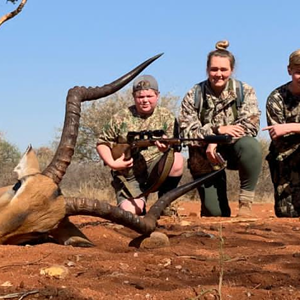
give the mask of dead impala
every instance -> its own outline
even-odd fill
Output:
[[[38,238],[50,236],[60,244],[86,247],[94,245],[76,226],[69,221],[68,217],[74,215],[87,215],[100,217],[128,227],[142,234],[149,234],[155,230],[157,221],[165,208],[173,201],[202,182],[203,178],[179,187],[160,198],[150,209],[146,216],[142,217],[137,216],[111,205],[106,202],[95,199],[77,198],[67,198],[62,195],[59,185],[71,161],[77,138],[82,102],[94,100],[113,94],[127,84],[156,59],[162,55],[160,54],[151,58],[117,80],[101,87],[75,87],[69,90],[67,94],[65,119],[60,143],[51,163],[41,172],[39,168],[37,159],[31,147],[27,149],[16,169],[19,181],[13,186],[4,187],[0,189],[0,244],[20,244]]]

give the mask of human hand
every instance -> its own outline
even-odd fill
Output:
[[[213,164],[218,164],[219,162],[216,155],[217,144],[209,144],[207,147],[206,151],[206,155],[209,161]]]
[[[169,148],[169,144],[165,143],[161,141],[155,141],[155,145],[156,145],[160,152],[166,152]],[[164,134],[162,137],[163,140],[163,138],[167,138],[166,134],[165,136]]]
[[[218,131],[219,134],[226,134],[230,135],[234,137],[240,137],[244,136],[245,132],[244,128],[240,125],[226,125],[222,126],[219,126]]]
[[[112,161],[109,165],[110,168],[116,171],[121,170],[125,170],[123,169],[129,168],[133,166],[133,158],[131,158],[128,160],[125,159],[125,154],[123,153],[120,157]]]
[[[299,133],[300,124],[296,123],[286,123],[284,124],[279,124],[268,126],[262,129],[262,131],[264,131],[268,130],[270,135],[271,139],[276,139],[287,134],[292,133]]]

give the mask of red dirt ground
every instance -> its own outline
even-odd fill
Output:
[[[258,216],[257,220],[239,220],[235,218],[199,218],[200,206],[198,202],[179,202],[178,207],[179,217],[161,217],[157,231],[167,234],[170,241],[170,246],[152,249],[131,246],[131,241],[140,235],[128,229],[103,220],[90,217],[73,217],[72,219],[95,244],[95,248],[76,248],[48,243],[31,246],[0,246],[0,299],[102,299],[190,299],[216,299],[231,300],[255,299],[263,300],[267,299],[290,300],[300,299],[300,226],[299,219],[279,219],[274,217],[272,204],[255,204],[254,209]],[[41,274],[41,270],[54,266],[64,267],[66,274],[62,277]],[[233,215],[237,212],[236,203],[231,203]]]

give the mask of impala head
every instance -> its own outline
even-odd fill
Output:
[[[0,206],[1,210],[0,219],[0,244],[7,243],[16,244],[27,240],[33,236],[49,232],[56,229],[61,223],[65,223],[66,211],[65,200],[60,191],[59,184],[63,177],[71,161],[73,155],[78,133],[81,108],[81,102],[94,100],[111,95],[123,87],[133,79],[143,70],[156,59],[162,55],[160,54],[146,61],[125,75],[113,82],[104,86],[92,88],[80,87],[75,87],[68,92],[67,98],[65,119],[61,139],[59,145],[53,159],[47,168],[41,173],[39,167],[38,161],[34,152],[31,146],[29,146],[15,170],[17,172],[19,181],[13,187],[9,187],[0,193]]]

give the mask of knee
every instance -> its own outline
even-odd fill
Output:
[[[144,209],[145,203],[143,200],[144,199],[138,198],[140,199],[135,199],[129,200],[127,199],[122,202],[119,206],[119,207],[125,211],[131,212],[133,214],[140,215],[142,214]]]
[[[240,154],[240,155],[244,157],[244,156],[248,158],[246,159],[256,159],[254,158],[261,160],[262,156],[262,153],[261,146],[257,139],[253,137],[243,137],[237,141],[235,147]]]
[[[183,156],[179,152],[175,152],[174,155],[174,162],[173,164],[169,175],[172,176],[181,176],[183,174],[184,162]]]

